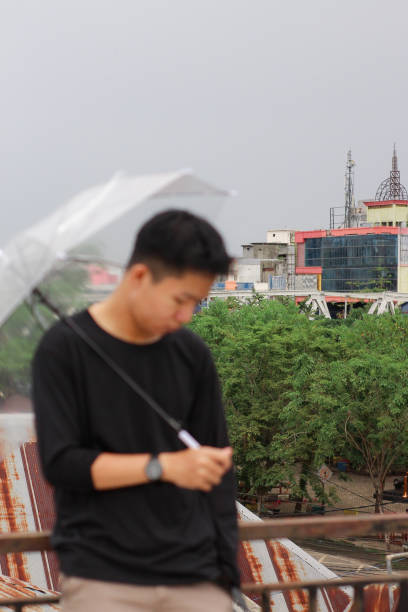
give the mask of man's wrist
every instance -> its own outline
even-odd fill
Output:
[[[156,482],[161,480],[163,471],[162,465],[159,459],[158,455],[154,454],[149,459],[145,467],[145,473],[147,478],[149,482]]]
[[[168,452],[163,452],[158,455],[158,459],[160,462],[162,469],[161,477],[161,481],[167,482],[171,482],[171,456],[174,453]]]

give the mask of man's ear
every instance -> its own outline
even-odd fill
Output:
[[[135,286],[139,286],[152,278],[151,272],[147,265],[143,263],[139,262],[132,265],[127,271],[127,275],[130,282]]]

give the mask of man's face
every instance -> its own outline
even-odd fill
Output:
[[[165,276],[161,280],[154,282],[150,270],[141,264],[136,264],[131,272],[131,279],[129,301],[135,323],[146,336],[159,337],[176,330],[190,321],[197,304],[206,297],[215,279],[214,275],[192,271],[188,271],[179,276]]]

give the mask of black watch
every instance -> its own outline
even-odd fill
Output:
[[[145,468],[145,473],[147,477],[150,482],[155,482],[161,479],[163,469],[159,459],[157,455],[152,455]]]

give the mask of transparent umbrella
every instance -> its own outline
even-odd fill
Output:
[[[31,357],[44,329],[55,319],[55,315],[41,302],[43,296],[62,313],[69,314],[101,297],[101,289],[112,288],[120,277],[120,266],[107,262],[104,256],[105,252],[92,243],[94,237],[114,226],[120,218],[124,219],[145,204],[154,211],[176,199],[180,207],[180,197],[207,196],[214,198],[228,196],[231,192],[215,187],[200,179],[189,170],[181,170],[176,172],[132,177],[117,174],[108,183],[85,190],[43,220],[22,232],[6,244],[0,252],[0,401],[16,393],[28,396]],[[105,276],[105,282],[100,285],[94,278]],[[160,198],[166,198],[165,203]]]
[[[29,393],[30,365],[34,350],[45,328],[58,317],[62,317],[87,344],[138,394],[162,417],[188,447],[198,447],[198,443],[147,394],[67,316],[95,300],[99,284],[90,282],[93,276],[105,276],[106,284],[114,286],[120,276],[120,266],[107,260],[89,240],[144,202],[160,198],[174,199],[180,196],[226,196],[232,193],[212,186],[193,175],[191,171],[183,170],[175,173],[130,177],[117,175],[106,184],[84,191],[45,219],[17,236],[0,251],[0,403],[17,392],[25,396]],[[232,595],[236,602],[235,609],[247,610],[239,590],[234,589]]]

